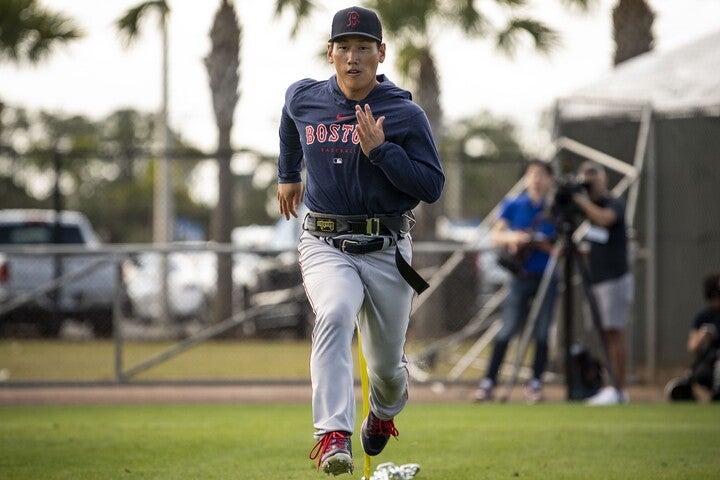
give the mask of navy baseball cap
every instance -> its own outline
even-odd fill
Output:
[[[368,37],[378,42],[382,42],[382,29],[380,21],[377,15],[374,11],[360,7],[350,7],[339,11],[335,14],[332,24],[331,35],[329,41],[332,42],[341,37],[355,35]]]

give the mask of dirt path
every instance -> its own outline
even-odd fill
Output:
[[[107,404],[169,404],[216,403],[309,403],[311,396],[310,384],[274,384],[213,385],[146,385],[60,386],[0,386],[0,405],[58,405]],[[472,401],[474,386],[466,384],[445,386],[438,384],[412,384],[410,390],[410,402],[468,403]],[[633,386],[628,389],[632,403],[651,403],[664,402],[662,388],[654,386]],[[545,388],[546,402],[565,402],[565,387],[557,385],[550,385]],[[512,392],[509,402],[523,402],[522,387],[518,385]],[[359,399],[360,388],[356,392]]]

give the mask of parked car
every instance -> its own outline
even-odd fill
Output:
[[[0,323],[31,323],[36,325],[43,336],[57,336],[63,320],[69,318],[89,322],[96,334],[106,336],[111,332],[114,301],[118,292],[122,287],[119,276],[119,268],[113,259],[104,254],[92,253],[101,245],[87,218],[82,213],[74,211],[61,211],[57,217],[55,210],[23,209],[0,210],[0,250],[5,249],[0,267],[0,290],[6,311],[0,317]],[[19,247],[41,246],[53,244],[78,247],[76,251],[61,255],[18,251]],[[55,290],[47,289],[56,278],[80,272],[84,273],[62,284]],[[27,299],[11,308],[7,304],[20,298]],[[15,250],[7,251],[11,245]]]
[[[237,330],[244,335],[273,335],[289,332],[300,337],[306,337],[312,325],[312,311],[303,288],[296,247],[300,234],[301,218],[287,221],[283,218],[272,225],[254,225],[239,227],[232,232],[233,244],[243,250],[233,254],[233,307],[235,312],[245,311],[248,315]],[[168,307],[172,322],[176,323],[188,320],[198,320],[204,323],[209,320],[216,292],[217,256],[213,251],[193,249],[168,253]],[[142,252],[123,264],[123,272],[128,298],[126,315],[150,324],[160,317],[161,309],[160,254],[155,252]]]
[[[215,295],[217,278],[217,255],[209,250],[172,251],[168,256],[168,308],[172,320],[179,322],[194,319],[206,324],[209,319],[211,304]],[[123,263],[123,276],[126,286],[128,302],[125,315],[151,323],[159,318],[161,313],[161,253],[147,251],[136,254]],[[242,252],[233,255],[233,284],[238,296],[243,296],[245,292],[257,290],[259,271],[263,269],[264,259],[259,254]]]
[[[302,284],[295,252],[276,254],[262,254],[252,250],[268,249],[267,245],[244,245],[249,250],[233,254],[233,298],[235,311],[250,309],[253,313],[242,326],[242,331],[247,334],[295,327],[296,319],[291,317],[298,308],[289,308],[286,289]],[[191,321],[207,324],[211,318],[212,306],[216,293],[217,275],[217,255],[211,250],[178,251],[168,254],[168,268],[167,297],[170,320],[175,324]],[[162,285],[161,280],[161,254],[156,252],[141,252],[123,263],[123,277],[125,281],[128,301],[124,310],[125,316],[139,320],[145,324],[154,324],[161,316]]]
[[[168,274],[167,289],[169,314],[174,321],[180,322],[192,319],[207,323],[209,298],[208,284],[212,281],[210,277],[211,273],[206,264],[213,255],[204,252],[196,253],[177,252],[168,254]],[[143,252],[124,262],[122,268],[128,302],[125,314],[149,323],[161,317],[162,284],[161,279],[161,253]]]
[[[235,283],[244,291],[242,308],[254,313],[242,325],[242,331],[248,335],[260,334],[273,335],[281,331],[292,332],[299,337],[307,337],[310,333],[314,322],[313,312],[305,293],[298,261],[297,244],[302,231],[301,224],[307,209],[303,205],[298,211],[298,218],[291,217],[289,221],[281,218],[271,226],[253,226],[237,228],[233,234],[233,242],[251,250],[236,257],[234,277],[246,279],[242,284]],[[252,249],[259,249],[271,250],[275,252],[267,254],[253,253]],[[243,259],[240,263],[237,258]]]

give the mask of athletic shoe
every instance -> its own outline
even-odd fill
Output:
[[[480,403],[485,402],[489,402],[493,400],[493,381],[485,377],[480,383],[479,388],[475,391],[474,398],[475,402],[479,402]]]
[[[368,417],[366,417],[362,425],[361,434],[361,441],[363,449],[367,455],[374,456],[382,452],[388,441],[390,436],[398,437],[399,433],[394,425],[393,419],[385,420],[380,419],[374,415],[370,410]]]
[[[544,399],[541,382],[536,379],[532,379],[529,383],[526,388],[524,394],[526,401],[531,404],[535,404],[543,401]]]
[[[351,440],[350,433],[338,431],[334,431],[325,434],[317,442],[310,451],[309,458],[312,460],[318,459],[318,470],[322,469],[324,473],[335,476],[346,473],[352,474],[354,467],[352,457]]]
[[[592,406],[599,406],[616,405],[624,403],[629,403],[629,394],[625,391],[620,392],[613,387],[609,386],[602,389],[595,395],[589,398],[586,402],[587,405]]]

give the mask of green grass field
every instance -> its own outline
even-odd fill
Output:
[[[373,460],[373,469],[379,462],[420,463],[419,479],[456,480],[497,479],[653,479],[716,479],[720,471],[720,409],[713,405],[655,404],[600,408],[590,408],[580,404],[521,405],[409,404],[396,422],[401,434],[398,441],[391,440],[385,452]],[[302,479],[325,478],[306,457],[312,445],[310,406],[286,405],[223,405],[0,407],[0,476],[3,480],[24,479],[154,479]],[[354,438],[356,469],[354,477],[344,476],[338,478],[361,478],[363,469],[363,458],[357,433]]]

